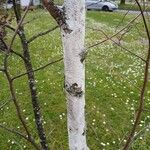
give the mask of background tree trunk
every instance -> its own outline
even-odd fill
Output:
[[[123,5],[125,5],[125,0],[120,0],[120,4]]]

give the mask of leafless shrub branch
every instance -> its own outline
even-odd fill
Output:
[[[17,21],[19,21],[16,29],[15,28],[15,32],[10,43],[10,45],[8,49],[8,53],[10,51],[14,41],[19,29],[22,24],[24,19],[25,19],[25,17],[27,14],[29,10],[29,8],[31,4],[32,0],[30,2],[30,3],[26,9],[24,14],[20,20]],[[13,6],[16,7],[16,3],[17,2],[13,1]]]
[[[90,29],[102,32],[107,39],[110,40],[118,46],[122,48],[120,49],[123,50],[136,57],[140,59],[144,62],[146,62],[146,60],[134,53],[130,50],[129,50],[121,45],[119,41],[119,43],[114,40],[113,38],[114,36],[113,37],[109,37],[104,31],[100,29],[96,29],[88,27]],[[126,33],[125,31],[124,34]],[[116,37],[116,36],[115,35],[115,37]]]
[[[48,31],[37,33],[39,34],[35,35],[28,40],[27,43],[30,43],[39,37],[40,37],[49,33],[53,31],[59,27],[60,26],[56,26],[51,29],[46,30]]]
[[[116,33],[109,37],[110,39],[116,36],[123,31],[133,22],[139,17],[140,17],[141,13],[139,14],[129,22],[129,23]],[[87,50],[91,48],[95,47],[109,40],[107,37],[106,39],[105,39],[101,41],[91,45],[92,46],[87,47],[86,50]]]
[[[31,143],[37,150],[41,150],[38,146],[33,140],[34,139],[29,139],[28,136],[25,135],[20,132],[16,131],[17,130],[12,129],[0,124],[0,128],[2,128],[9,132],[10,132],[21,137]]]
[[[127,141],[124,146],[123,149],[124,150],[128,150],[130,146],[131,141],[132,141],[136,130],[138,126],[139,122],[141,118],[142,113],[144,108],[144,100],[145,102],[144,98],[147,85],[148,81],[149,64],[150,62],[150,34],[147,23],[145,18],[144,13],[139,2],[136,0],[135,0],[137,4],[139,7],[143,21],[145,28],[146,34],[147,32],[147,37],[149,42],[148,45],[149,43],[147,58],[145,66],[144,76],[143,83],[141,90],[140,97],[140,101],[138,102],[140,102],[138,110],[134,124],[128,137]]]
[[[11,102],[11,100],[9,100],[7,101],[2,104],[1,103],[0,109],[4,108],[5,106]]]
[[[46,65],[43,66],[31,71],[24,73],[21,74],[12,78],[12,80],[18,79],[19,78],[23,76],[29,74],[27,73],[32,73],[43,69],[51,65],[61,61],[63,58],[59,58],[61,59],[56,60],[46,64]]]

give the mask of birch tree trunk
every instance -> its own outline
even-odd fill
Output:
[[[66,22],[71,30],[72,30],[70,34],[62,29],[64,28],[61,29],[62,33],[62,39],[64,55],[65,77],[65,86],[67,102],[68,116],[67,115],[68,125],[69,146],[71,150],[87,150],[86,139],[86,134],[85,113],[85,66],[83,60],[84,49],[85,29],[85,11],[84,0],[65,0],[64,7],[66,15]]]
[[[50,13],[60,26],[61,30],[63,47],[64,55],[65,77],[65,80],[64,87],[66,91],[67,107],[68,113],[67,117],[68,123],[69,148],[71,150],[87,150],[88,148],[86,142],[86,134],[85,111],[85,67],[84,63],[85,55],[84,47],[85,29],[85,0],[65,0],[64,3],[62,10],[55,5],[54,4],[52,0],[48,2],[47,0],[43,0],[43,2],[45,6]]]

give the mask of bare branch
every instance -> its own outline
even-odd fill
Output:
[[[27,14],[32,0],[30,2],[30,3],[25,11],[25,12],[21,19],[20,19],[16,29],[15,28],[15,32],[11,41],[10,44],[9,48],[8,49],[8,53],[10,51],[16,36],[18,33],[19,29],[21,26],[25,18],[25,17]],[[15,6],[15,1],[14,4]],[[19,34],[20,34],[20,33],[19,32]]]
[[[15,107],[16,107],[16,111],[17,115],[21,122],[28,136],[28,138],[32,143],[34,147],[36,145],[29,131],[25,121],[22,115],[20,106],[19,105],[16,98],[16,95],[13,84],[11,77],[8,71],[8,63],[9,53],[11,50],[11,45],[8,49],[7,47],[7,52],[4,59],[4,72],[8,81],[10,92],[11,94],[11,98],[14,103]],[[15,40],[16,34],[18,31],[18,30],[16,30],[12,40],[12,45],[13,43],[14,38]],[[20,28],[21,22],[20,23],[18,26],[18,29]],[[15,1],[13,1],[14,3],[15,5]],[[22,20],[23,22],[23,17]],[[25,18],[25,15],[24,16]]]
[[[0,48],[0,52],[4,52],[5,54],[5,52],[8,48],[8,47],[3,38],[0,38],[0,45],[1,43]]]
[[[35,72],[43,69],[47,67],[48,67],[48,66],[61,61],[62,60],[64,59],[62,58],[61,58],[57,60],[49,63],[43,66],[36,69],[35,70],[24,73],[21,74],[12,78],[12,80],[14,80],[28,74],[29,73]]]
[[[10,101],[11,103],[11,100],[9,100],[5,102],[0,106],[0,109],[4,108]]]
[[[12,129],[0,124],[0,128],[4,129],[9,132],[14,133],[12,134],[18,135],[26,140],[32,144],[37,150],[41,150],[36,143],[35,144],[33,140],[28,138],[29,137],[25,135],[20,132],[16,131],[17,130]]]
[[[141,136],[145,133],[146,129],[150,129],[150,124],[149,124],[146,126],[135,135],[134,136],[131,141],[130,145],[132,145],[132,143],[133,143]]]
[[[124,27],[119,31],[110,37],[109,36],[110,39],[114,37],[123,31],[133,22],[141,15],[141,13],[139,14],[134,18]],[[109,40],[108,38],[107,38],[103,40],[88,47],[85,49],[87,50],[94,47],[99,45]]]
[[[6,50],[8,50],[8,46],[7,45],[4,41],[3,39],[0,39],[3,44],[4,48],[2,50],[0,49],[2,53],[3,51],[6,55],[6,52],[8,55],[9,51]],[[10,49],[10,52],[20,57],[21,58],[25,61],[27,61],[20,53],[13,51],[15,50]]]
[[[32,22],[33,21],[37,19],[37,17],[35,17],[30,20],[26,22],[23,22],[22,25],[25,25]]]
[[[48,146],[46,137],[43,124],[42,123],[42,117],[40,109],[41,109],[40,107],[39,100],[37,94],[36,86],[35,82],[35,78],[31,61],[29,50],[29,48],[23,26],[18,26],[19,35],[21,43],[23,50],[23,58],[24,56],[27,60],[24,63],[26,69],[29,82],[28,83],[30,91],[31,98],[32,102],[32,106],[35,119],[36,126],[37,132],[38,130],[38,135],[40,139],[40,142],[42,149],[47,150],[48,150]],[[17,19],[17,23],[20,24],[22,24],[25,14],[22,18],[21,16],[21,14],[20,7],[16,7],[15,11],[15,15]],[[28,9],[29,9],[29,5],[25,13],[26,14]],[[15,6],[15,1],[13,1],[13,2]],[[13,80],[10,81],[13,82]],[[30,72],[31,70],[31,74]]]
[[[32,137],[29,131],[25,121],[22,115],[20,106],[19,105],[17,101],[16,96],[14,89],[13,83],[9,73],[8,74],[7,65],[7,61],[6,63],[7,59],[6,61],[8,55],[6,55],[5,60],[5,74],[7,78],[8,82],[11,95],[12,99],[12,101],[13,101],[16,108],[17,115],[21,122],[29,138],[31,139]]]
[[[123,23],[124,20],[127,15],[129,14],[130,10],[127,10],[127,13],[126,11],[123,17],[116,27],[116,31],[122,22]],[[133,5],[135,5],[136,1],[135,3]],[[133,6],[130,7],[132,8]]]
[[[110,40],[118,46],[122,48],[121,51],[123,49],[127,52],[140,59],[145,62],[147,61],[145,60],[141,57],[131,51],[124,47],[119,43],[114,40],[113,39],[113,38],[108,36],[104,31],[100,29],[96,29],[88,27],[90,29],[102,32],[108,40]]]
[[[39,37],[47,34],[53,31],[59,27],[60,26],[56,26],[51,29],[46,30],[48,31],[41,32],[36,35],[35,35],[28,40],[27,43],[30,43],[34,40]]]
[[[28,141],[29,140],[27,136],[13,129],[11,129],[1,124],[0,123],[0,128],[2,128],[10,132],[20,136],[27,140]]]
[[[7,24],[4,26],[6,27],[14,32],[15,32],[16,29]]]
[[[146,63],[146,60],[134,53],[121,45],[115,41],[111,39],[111,41],[112,41],[118,46],[122,48],[121,51],[123,49],[127,52],[136,57],[140,59],[144,62]]]
[[[4,68],[0,68],[0,72],[4,72],[6,70]]]
[[[102,146],[100,145],[101,141],[98,135],[96,130],[95,129],[92,125],[89,125],[95,135],[95,139],[97,142],[100,150],[101,148],[102,150]]]
[[[24,56],[19,53],[14,51],[14,50],[11,49],[11,53],[12,53],[18,56],[25,61],[27,61],[27,60]]]
[[[137,4],[139,7],[142,17],[146,32],[147,33],[147,37],[149,42],[148,45],[149,43],[147,58],[145,68],[144,75],[143,84],[141,89],[140,98],[140,102],[138,110],[134,124],[132,129],[128,137],[127,142],[126,141],[124,148],[123,146],[123,150],[128,150],[130,146],[130,144],[134,136],[136,130],[138,126],[139,122],[141,118],[142,113],[144,109],[144,98],[147,85],[148,81],[149,66],[150,60],[150,35],[147,23],[142,9],[138,1],[139,0],[135,0]]]
[[[118,74],[118,72],[113,75],[118,76],[122,78],[123,79],[127,80],[128,83],[133,86],[139,91],[140,89],[140,87],[133,84],[136,84],[132,81],[134,80],[127,79],[129,78],[124,74],[120,74],[122,73]]]

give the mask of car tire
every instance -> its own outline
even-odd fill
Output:
[[[104,11],[109,11],[109,7],[107,6],[103,6],[102,9]]]

